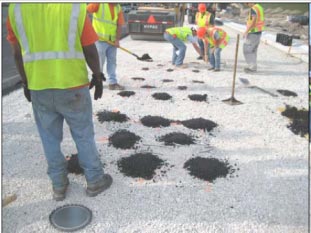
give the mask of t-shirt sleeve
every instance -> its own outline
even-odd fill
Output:
[[[253,17],[257,16],[256,11],[252,9],[251,10],[251,16]]]
[[[120,25],[124,25],[125,23],[123,11],[121,10],[118,15],[118,20],[117,24]]]
[[[11,25],[9,18],[8,16],[7,19],[6,23],[7,31],[7,39],[10,44],[14,44],[18,43],[18,40],[14,33],[12,28]]]
[[[81,42],[82,46],[86,46],[90,45],[94,43],[98,40],[98,37],[92,26],[91,22],[88,16],[87,15],[85,21],[84,26],[81,37]]]
[[[198,43],[198,38],[195,36],[188,35],[187,38],[190,43]]]

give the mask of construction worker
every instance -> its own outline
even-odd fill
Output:
[[[246,29],[243,35],[243,38],[247,38],[246,39],[243,45],[243,51],[246,63],[247,63],[247,67],[244,68],[244,71],[248,73],[256,72],[257,70],[257,52],[260,41],[261,36],[264,29],[264,11],[261,5],[260,4],[252,3],[246,3],[246,4],[250,9],[247,21]]]
[[[205,61],[209,60],[211,66],[207,69],[209,70],[214,70],[215,72],[219,72],[220,70],[221,58],[221,53],[222,49],[226,47],[228,43],[229,39],[229,35],[222,29],[214,26],[209,28],[203,27],[199,28],[197,33],[198,37],[199,38],[203,39],[205,45],[204,58]],[[209,55],[207,54],[209,51]]]
[[[203,27],[208,27],[214,25],[214,18],[211,13],[207,11],[206,6],[207,5],[203,3],[199,3],[201,4],[198,4],[198,12],[196,13],[195,20],[195,24],[196,24],[198,28]],[[201,60],[203,59],[204,51],[204,44],[202,39],[198,39],[198,43],[200,47],[201,55],[196,59]]]
[[[87,184],[86,195],[95,196],[110,187],[112,180],[111,176],[104,173],[94,139],[94,132],[92,106],[89,88],[95,87],[94,99],[96,100],[102,97],[104,76],[100,71],[98,53],[94,43],[98,38],[86,13],[86,4],[28,3],[9,4],[9,16],[7,21],[8,39],[11,45],[17,68],[23,84],[25,98],[32,103],[34,117],[43,147],[48,166],[47,172],[52,182],[53,194],[53,200],[60,201],[65,198],[69,181],[67,175],[67,163],[61,149],[61,144],[63,136],[63,124],[65,119],[69,127],[77,148],[80,166],[84,169]],[[89,84],[86,62],[93,73],[91,82]]]
[[[195,28],[183,27],[174,27],[172,28],[168,28],[164,33],[164,39],[170,42],[173,46],[172,64],[177,68],[187,68],[187,65],[183,63],[185,56],[186,52],[186,48],[187,48],[184,42],[187,41],[191,42],[195,50],[196,50],[198,54],[200,54],[200,50],[197,44],[197,32]]]
[[[122,27],[125,23],[124,16],[120,4],[114,3],[92,3],[87,6],[88,13],[92,13],[93,19],[92,24],[96,32],[99,37],[99,41],[96,42],[96,47],[97,47],[100,59],[100,66],[102,73],[105,62],[107,58],[107,63],[106,68],[108,76],[108,80],[109,84],[108,86],[109,90],[124,90],[124,87],[118,84],[116,73],[116,63],[117,49],[120,45],[120,41],[122,32]]]

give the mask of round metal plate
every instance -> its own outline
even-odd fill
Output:
[[[68,232],[72,232],[83,228],[90,223],[92,218],[92,214],[91,210],[84,206],[75,204],[68,204],[70,205],[66,205],[56,208],[58,209],[53,210],[49,217],[50,223],[56,228],[63,231]]]

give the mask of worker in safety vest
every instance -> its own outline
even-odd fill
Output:
[[[102,72],[107,58],[107,67],[108,80],[109,84],[108,86],[109,90],[124,90],[124,87],[118,84],[116,73],[116,65],[117,49],[120,45],[119,40],[120,42],[122,31],[122,27],[125,23],[121,5],[120,4],[112,3],[92,3],[87,6],[88,13],[92,13],[92,24],[100,40],[96,42],[96,47],[97,47],[100,59],[100,67]]]
[[[257,52],[262,32],[265,29],[264,24],[264,11],[261,5],[260,4],[250,3],[246,3],[247,6],[251,8],[248,15],[246,29],[243,36],[246,39],[243,45],[243,51],[244,55],[247,65],[248,66],[244,68],[244,71],[248,73],[255,72],[257,71]]]
[[[221,52],[227,45],[229,40],[229,36],[223,29],[219,28],[213,26],[208,28],[204,27],[199,28],[197,34],[199,38],[203,39],[203,40],[205,44],[204,59],[205,61],[209,60],[211,67],[207,69],[209,70],[213,70],[216,72],[220,71],[221,57]],[[207,50],[207,43],[209,48]]]
[[[168,28],[164,33],[164,39],[170,42],[173,46],[172,64],[177,68],[187,68],[187,65],[183,63],[185,56],[186,52],[186,48],[187,48],[184,42],[188,41],[191,42],[194,48],[197,52],[199,54],[200,54],[200,50],[197,44],[197,32],[195,28],[183,27],[175,27],[173,28]]]
[[[94,43],[98,38],[92,27],[90,19],[86,16],[86,4],[28,3],[9,4],[9,16],[7,22],[8,36],[7,38],[11,45],[16,65],[24,87],[24,94],[28,101],[32,103],[34,117],[43,146],[48,165],[47,172],[52,182],[53,194],[53,200],[60,201],[64,199],[69,182],[67,175],[67,162],[61,150],[61,144],[63,136],[63,124],[65,119],[70,129],[71,134],[75,142],[78,153],[79,162],[84,171],[87,183],[86,195],[95,196],[109,187],[112,182],[111,176],[104,173],[94,139],[94,132],[92,106],[89,88],[95,87],[94,99],[102,98],[104,76],[100,71],[98,53]],[[91,82],[89,84],[86,62],[93,73]]]
[[[214,25],[214,18],[211,13],[207,11],[206,6],[207,5],[203,3],[199,3],[201,4],[198,4],[198,11],[196,14],[195,18],[195,22],[198,28],[203,27],[209,27],[213,25]],[[204,44],[202,39],[198,39],[198,43],[200,47],[201,54],[200,55],[197,59],[199,60],[203,59],[204,51]]]

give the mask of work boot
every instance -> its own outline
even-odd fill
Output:
[[[187,64],[180,64],[182,65],[177,65],[174,67],[181,69],[183,69],[188,68]]]
[[[208,70],[214,70],[216,68],[212,67],[209,67]]]
[[[109,84],[108,88],[110,89],[108,90],[124,90],[124,87],[120,85],[117,83],[115,84]]]
[[[107,189],[111,186],[113,180],[111,176],[108,174],[104,174],[102,178],[100,180],[93,184],[88,184],[87,187],[86,191],[86,195],[90,197],[93,197],[99,194]]]
[[[61,201],[65,199],[66,195],[66,192],[69,185],[69,181],[67,178],[67,181],[64,187],[62,188],[54,188],[53,186],[53,200],[57,201]]]
[[[203,60],[203,58],[204,57],[201,56],[197,57],[197,60]]]
[[[253,73],[257,71],[255,69],[251,69],[247,67],[245,69],[244,67],[244,72],[247,73]]]
[[[220,68],[216,68],[215,67],[214,72],[219,72],[220,70]]]

